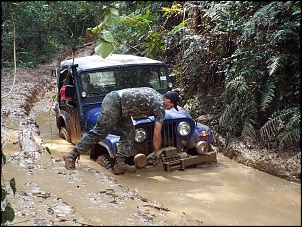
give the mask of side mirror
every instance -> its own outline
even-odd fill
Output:
[[[75,95],[74,86],[72,85],[67,85],[63,86],[60,90],[61,98],[61,100],[65,100],[70,101],[74,99],[75,99]]]
[[[66,85],[66,92],[65,93],[67,98],[74,99],[75,91],[74,90],[74,86],[72,85]]]

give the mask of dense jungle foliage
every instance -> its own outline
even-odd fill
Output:
[[[250,144],[264,147],[273,141],[280,150],[300,146],[301,123],[300,104],[300,24],[301,18],[300,1],[275,1],[265,2],[243,1],[181,1],[177,2],[141,1],[28,1],[24,2],[1,2],[2,10],[2,27],[1,42],[2,48],[1,67],[14,67],[14,58],[18,67],[34,67],[51,59],[56,52],[69,49],[74,53],[82,46],[92,43],[106,48],[107,52],[124,53],[150,57],[166,62],[170,67],[170,73],[177,77],[175,88],[182,94],[182,105],[195,117],[208,114],[210,126],[217,132],[225,136],[229,141],[234,138],[238,138]]]

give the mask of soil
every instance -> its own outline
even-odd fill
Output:
[[[167,225],[199,225],[203,223],[191,218],[184,213],[179,213],[171,210],[163,214],[166,208],[140,196],[134,191],[117,183],[115,179],[104,174],[89,168],[82,167],[82,173],[79,171],[69,175],[61,169],[62,165],[59,156],[49,156],[45,155],[45,142],[41,137],[41,126],[37,122],[37,112],[42,111],[49,114],[46,118],[53,117],[51,109],[54,102],[53,97],[56,87],[56,78],[51,76],[51,70],[55,68],[58,64],[58,57],[55,61],[41,65],[37,68],[17,69],[16,77],[16,81],[13,87],[14,74],[12,70],[2,69],[1,76],[1,147],[7,146],[11,149],[11,154],[5,154],[11,165],[18,165],[26,174],[24,175],[41,174],[38,159],[48,159],[49,163],[46,165],[53,165],[58,167],[52,167],[56,172],[53,179],[58,179],[58,175],[66,175],[78,182],[80,188],[90,184],[85,174],[96,174],[100,183],[114,185],[114,189],[106,189],[99,191],[98,195],[91,196],[87,199],[95,200],[100,199],[114,206],[123,204],[123,200],[132,200],[139,209],[137,213],[139,220],[126,223],[118,218],[114,221],[115,225]],[[217,144],[219,155],[228,157],[235,161],[290,182],[301,184],[301,150],[280,151],[276,150],[250,148],[242,142],[238,141],[233,142],[226,146],[225,139],[216,133]],[[73,208],[66,205],[62,197],[53,198],[52,205],[47,211],[49,216],[57,212],[56,218],[51,221],[47,219],[43,219],[23,220],[22,225],[54,225],[87,225],[84,215],[75,217]],[[36,199],[31,206],[35,203],[43,207],[43,199],[51,196],[34,183],[24,180],[22,187],[31,188],[31,192],[23,193],[23,197],[17,202],[24,203],[29,194],[34,195]],[[93,220],[100,225],[112,225],[111,222],[106,223],[99,220]],[[61,148],[67,144],[60,145],[58,141],[61,151],[58,152],[68,151],[72,146],[65,148]],[[19,179],[18,185],[22,184],[22,179]],[[56,181],[52,183],[59,185],[61,183]],[[35,211],[35,216],[39,216],[39,212]],[[83,55],[91,52],[90,48]],[[83,211],[87,216],[89,211]],[[78,208],[78,203],[73,205]],[[105,195],[109,196],[104,200]],[[41,179],[41,181],[46,181],[46,179]],[[21,208],[18,212],[22,213]],[[84,158],[82,162],[86,163]],[[8,185],[6,190],[9,191]],[[86,196],[81,194],[82,197]]]

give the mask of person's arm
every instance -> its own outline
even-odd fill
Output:
[[[154,129],[153,144],[154,151],[156,154],[159,150],[161,143],[161,136],[162,124],[156,121],[155,122]]]

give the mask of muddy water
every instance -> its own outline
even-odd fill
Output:
[[[286,226],[301,225],[301,185],[278,178],[235,162],[224,156],[218,154],[218,162],[180,171],[165,172],[161,167],[140,169],[135,172],[116,176],[90,159],[88,155],[82,155],[75,171],[65,170],[62,155],[70,150],[73,146],[58,137],[58,132],[55,126],[54,115],[50,113],[48,107],[39,104],[34,108],[36,121],[39,127],[41,142],[36,134],[30,135],[36,138],[36,144],[40,144],[42,151],[46,146],[50,149],[51,155],[46,152],[37,152],[31,160],[26,163],[20,157],[6,165],[3,171],[6,178],[15,177],[19,191],[12,201],[15,206],[16,214],[16,220],[12,225],[154,225],[256,225]],[[17,145],[13,145],[18,136],[11,136],[11,143],[5,144],[4,151],[14,154],[18,151]]]

